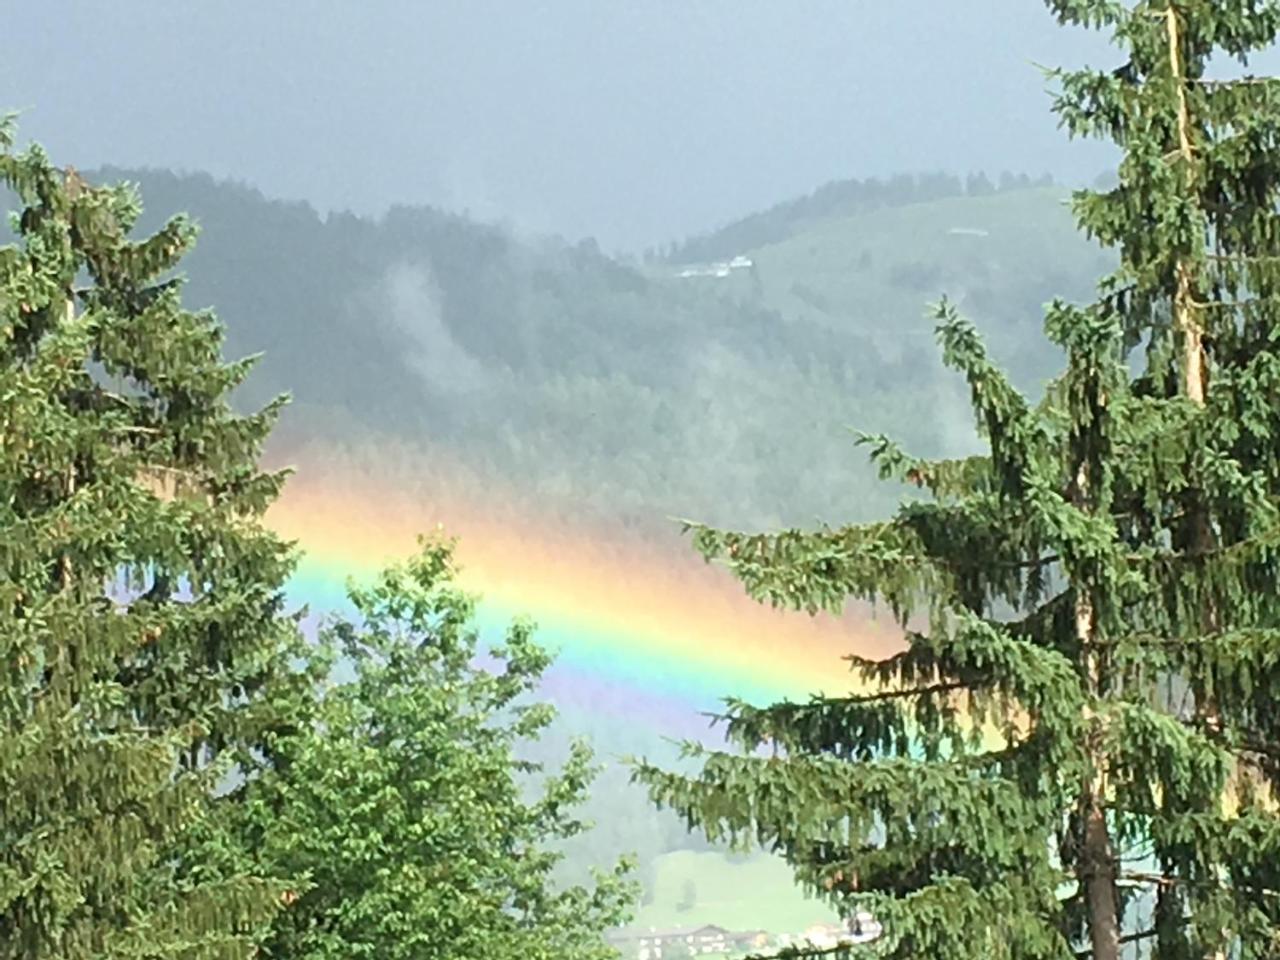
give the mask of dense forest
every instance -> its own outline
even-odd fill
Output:
[[[95,177],[139,181],[149,199],[141,228],[155,227],[165,210],[188,210],[202,229],[186,273],[192,303],[215,304],[228,329],[228,355],[266,354],[239,397],[250,407],[286,389],[295,397],[278,437],[392,437],[447,451],[485,477],[520,477],[537,501],[642,526],[672,515],[773,526],[835,513],[873,516],[894,503],[847,441],[849,428],[903,432],[917,448],[943,453],[966,449],[974,440],[965,420],[948,412],[963,396],[929,351],[925,303],[946,291],[971,310],[1024,383],[1048,375],[1054,357],[1036,338],[1042,304],[1055,295],[1087,295],[1092,277],[1110,260],[1073,232],[1062,189],[1008,176],[996,190],[983,178],[967,192],[945,177],[831,184],[802,204],[769,213],[768,243],[740,248],[737,224],[705,239],[712,249],[750,258],[754,266],[725,278],[681,277],[676,262],[619,260],[605,255],[594,242],[515,236],[503,228],[430,208],[395,209],[376,221],[338,214],[322,217],[305,204],[267,200],[251,188],[202,176],[104,168]]]

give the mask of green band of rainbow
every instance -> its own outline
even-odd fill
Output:
[[[376,477],[371,469],[300,469],[268,516],[268,524],[301,547],[303,555],[290,589],[291,599],[319,611],[344,608],[344,578],[368,579],[387,563],[406,559],[416,548],[416,536],[440,526],[459,539],[460,585],[482,596],[477,620],[488,636],[497,637],[517,614],[537,622],[539,641],[558,654],[551,681],[561,694],[675,714],[715,710],[728,695],[756,702],[848,692],[854,684],[843,655],[888,653],[897,646],[892,631],[851,615],[840,619],[771,609],[750,601],[728,571],[704,564],[684,539],[658,544],[602,528],[570,530],[523,515],[498,496],[451,497],[397,488],[394,476]]]

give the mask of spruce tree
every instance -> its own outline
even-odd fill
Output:
[[[885,925],[878,951],[901,958],[1280,957],[1280,587],[1280,270],[1280,83],[1265,78],[1209,79],[1206,68],[1214,55],[1240,60],[1276,41],[1280,4],[1266,0],[1049,0],[1060,22],[1109,29],[1128,58],[1118,70],[1053,72],[1061,86],[1055,108],[1071,134],[1110,137],[1124,150],[1117,187],[1076,193],[1073,207],[1082,230],[1119,253],[1120,266],[1087,306],[1053,302],[1044,329],[1065,355],[1065,368],[1034,404],[992,363],[973,327],[943,301],[937,330],[945,361],[966,379],[986,454],[948,462],[914,458],[884,437],[864,437],[882,475],[922,489],[884,523],[771,534],[733,533],[692,525],[697,550],[729,566],[756,599],[808,611],[837,610],[851,597],[882,603],[903,623],[908,646],[886,661],[849,658],[866,692],[761,707],[731,700],[724,720],[735,750],[687,749],[704,763],[691,778],[640,763],[636,771],[655,796],[714,838],[760,841],[783,854],[800,880],[850,913],[868,907]]]
[[[129,238],[141,208],[132,188],[90,186],[72,170],[55,168],[39,147],[14,151],[12,121],[0,123],[0,180],[18,200],[11,224],[19,242],[0,248],[0,772],[0,958],[246,957],[254,927],[269,919],[281,894],[274,883],[247,875],[208,877],[183,850],[185,832],[203,819],[232,765],[258,759],[264,730],[275,721],[267,709],[268,681],[298,634],[280,607],[292,554],[258,522],[284,477],[259,471],[255,460],[280,404],[246,417],[232,411],[227,395],[249,372],[250,362],[224,363],[215,317],[183,308],[175,269],[195,238],[192,225],[180,216],[146,239]]]

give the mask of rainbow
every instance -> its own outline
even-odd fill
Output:
[[[290,601],[317,611],[346,611],[345,578],[364,580],[414,552],[418,535],[440,527],[459,540],[460,585],[480,595],[478,623],[486,637],[498,638],[513,618],[528,615],[537,625],[537,638],[556,653],[556,663],[546,678],[545,693],[555,702],[671,731],[707,728],[702,712],[718,710],[727,695],[758,703],[851,691],[855,682],[842,658],[845,654],[884,655],[902,643],[892,626],[853,612],[840,618],[774,610],[751,601],[728,571],[704,563],[675,531],[655,539],[600,522],[572,521],[541,514],[512,491],[483,486],[443,458],[405,449],[372,457],[311,443],[284,459],[298,470],[266,517],[268,525],[301,548],[301,560],[289,588]]]

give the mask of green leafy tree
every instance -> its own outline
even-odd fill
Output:
[[[701,775],[685,778],[642,763],[636,772],[656,797],[717,838],[757,838],[785,855],[801,880],[847,910],[868,906],[886,926],[878,950],[891,957],[968,958],[1259,958],[1280,956],[1280,708],[1280,555],[1280,234],[1275,213],[1280,187],[1280,83],[1260,78],[1209,80],[1205,68],[1215,51],[1240,59],[1276,40],[1280,5],[1264,2],[1050,0],[1061,21],[1110,28],[1129,59],[1119,70],[1063,73],[1056,108],[1072,133],[1113,137],[1126,152],[1113,190],[1077,193],[1074,206],[1082,229],[1120,252],[1121,264],[1089,306],[1051,304],[1044,328],[1066,356],[1065,370],[1033,405],[992,364],[973,328],[944,302],[937,327],[945,361],[966,378],[987,454],[957,461],[917,460],[884,438],[867,438],[882,475],[924,488],[887,522],[754,536],[696,527],[695,545],[707,558],[727,562],[755,598],[811,611],[840,608],[849,597],[883,601],[908,630],[906,650],[884,661],[850,658],[867,692],[763,707],[731,701],[726,726],[741,751],[704,751]]]
[[[0,123],[0,179],[19,201],[11,226],[19,241],[0,250],[0,958],[232,957],[250,955],[253,931],[276,910],[277,887],[252,872],[205,877],[181,850],[187,831],[207,815],[213,793],[238,758],[246,759],[271,723],[262,693],[297,631],[280,613],[281,589],[292,563],[286,547],[258,523],[283,479],[255,468],[256,454],[275,417],[277,404],[250,417],[234,415],[225,398],[251,364],[222,362],[220,327],[212,316],[182,308],[179,279],[167,279],[194,240],[192,225],[179,217],[140,242],[128,238],[140,208],[133,190],[89,186],[72,170],[56,169],[38,146],[16,153],[11,119]]]
[[[291,909],[279,915],[264,948],[266,955],[297,960],[363,957],[396,960],[466,957],[577,960],[614,956],[601,934],[625,921],[636,894],[626,859],[590,886],[557,887],[550,881],[559,857],[554,844],[586,828],[575,816],[592,776],[590,751],[578,742],[561,769],[533,783],[542,766],[519,758],[520,747],[537,738],[555,716],[551,705],[529,700],[550,660],[523,621],[511,627],[501,647],[483,649],[471,622],[475,601],[454,586],[453,542],[433,538],[409,563],[387,569],[370,588],[349,588],[359,623],[337,618],[326,625],[310,657],[310,676],[348,676],[347,680],[317,684],[314,723],[274,743],[275,766],[250,785],[241,817],[226,830],[246,860],[280,876],[305,876],[308,881]]]

